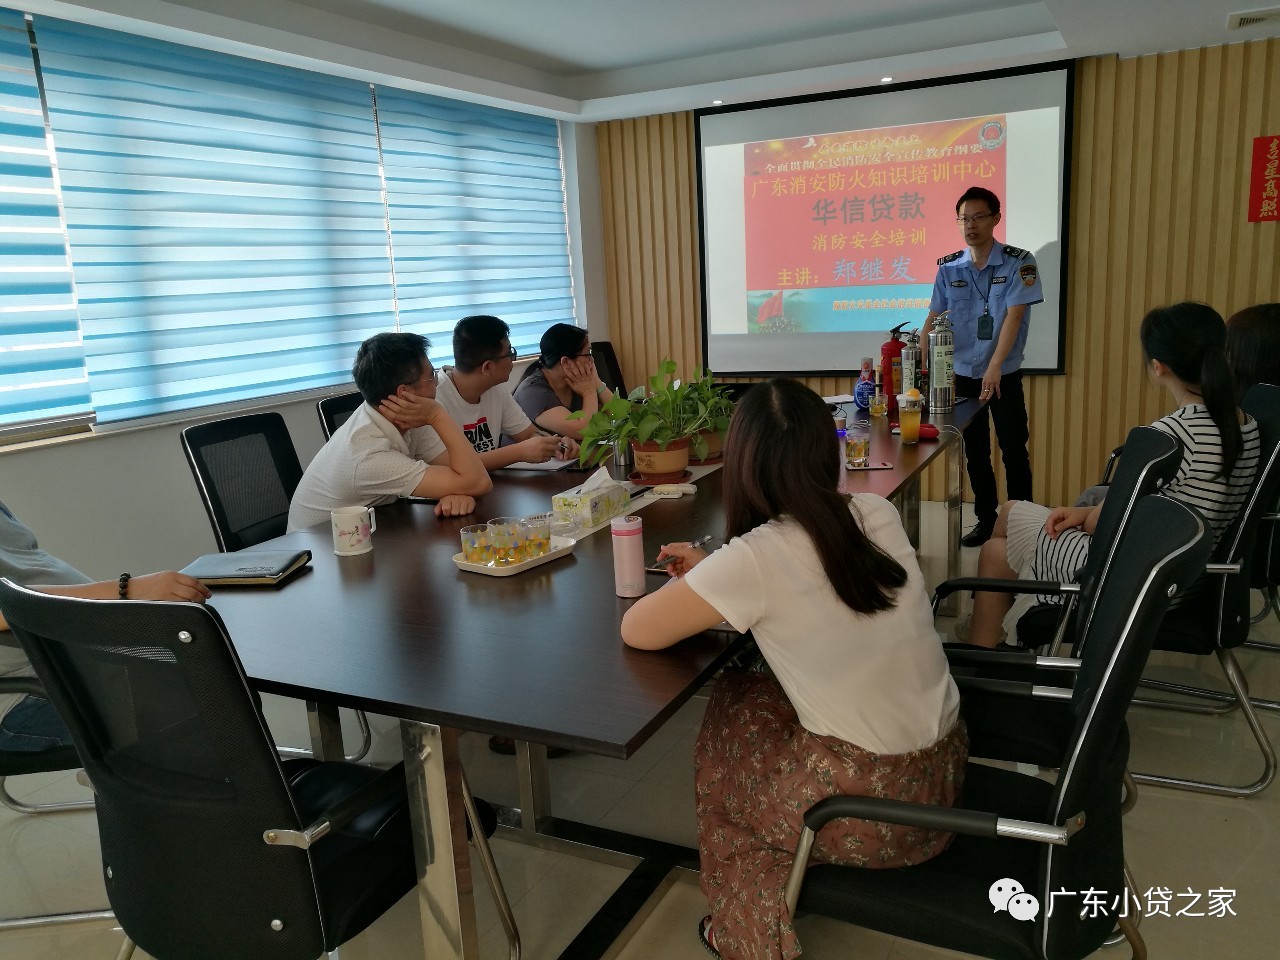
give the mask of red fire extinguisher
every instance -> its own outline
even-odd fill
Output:
[[[883,389],[887,397],[887,411],[891,414],[897,410],[896,396],[903,392],[901,355],[904,347],[902,331],[909,321],[898,325],[890,330],[890,339],[882,345],[881,356],[881,367],[884,381]]]

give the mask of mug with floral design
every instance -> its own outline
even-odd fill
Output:
[[[373,507],[349,506],[331,510],[331,518],[334,552],[340,556],[364,554],[372,550],[371,534],[377,529]]]

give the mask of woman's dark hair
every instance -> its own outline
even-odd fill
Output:
[[[1244,308],[1233,315],[1226,321],[1226,354],[1235,379],[1238,400],[1251,387],[1257,383],[1280,384],[1280,303],[1265,303]]]
[[[830,582],[841,600],[857,613],[872,613],[894,607],[896,591],[907,582],[907,571],[868,538],[851,511],[848,497],[838,492],[841,454],[831,415],[818,395],[796,380],[774,379],[755,385],[742,399],[731,421],[725,445],[724,503],[727,539],[741,535],[784,514],[795,519],[811,539]]]
[[[522,381],[538,369],[555,368],[564,357],[575,357],[588,339],[588,332],[584,329],[568,323],[557,323],[548,328],[543,334],[539,342],[540,355],[527,366],[520,379]]]
[[[1222,466],[1217,476],[1228,477],[1233,470],[1243,445],[1237,410],[1235,386],[1225,353],[1226,327],[1219,313],[1207,304],[1190,301],[1152,309],[1143,319],[1140,330],[1141,343],[1147,361],[1157,360],[1166,365],[1179,380],[1196,389],[1219,430],[1222,442]]]

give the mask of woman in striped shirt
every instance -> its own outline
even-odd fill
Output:
[[[1139,329],[1148,379],[1168,392],[1177,409],[1151,425],[1177,438],[1183,446],[1183,458],[1176,476],[1161,492],[1198,508],[1216,536],[1220,536],[1245,500],[1256,475],[1260,451],[1257,424],[1239,411],[1231,372],[1224,351],[1226,332],[1222,317],[1206,304],[1186,302],[1150,310]],[[991,539],[981,548],[978,576],[1070,581],[1084,563],[1102,506],[1050,508],[1013,500],[1003,507]],[[968,643],[995,648],[1033,600],[980,591],[975,598]]]

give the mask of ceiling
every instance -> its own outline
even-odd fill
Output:
[[[1259,0],[904,0],[692,0],[150,0],[8,0],[25,9],[370,80],[585,121],[651,114],[699,107],[879,84],[886,75],[899,82],[1106,53],[1127,56],[1280,36],[1280,19],[1249,28],[1227,30],[1227,14],[1253,9]]]

